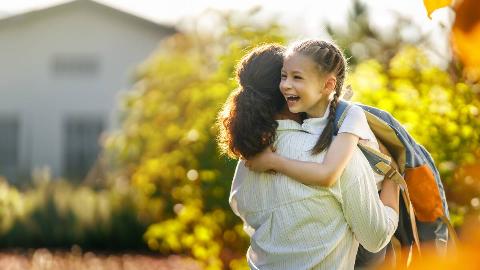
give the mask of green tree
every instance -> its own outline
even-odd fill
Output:
[[[448,73],[432,64],[421,50],[412,46],[405,46],[390,61],[386,70],[378,60],[373,59],[359,63],[350,75],[349,81],[356,93],[354,97],[357,101],[386,110],[396,117],[405,127],[415,139],[425,146],[432,155],[440,171],[455,224],[460,226],[464,214],[477,211],[469,205],[471,200],[480,193],[480,187],[470,187],[466,193],[464,180],[454,177],[457,169],[463,165],[472,163],[476,161],[480,147],[480,119],[479,115],[480,101],[477,93],[479,85],[464,83],[456,83]]]
[[[244,256],[248,241],[243,232],[241,220],[234,216],[228,204],[228,198],[235,162],[219,155],[216,144],[214,125],[218,111],[228,95],[237,85],[233,77],[236,63],[248,49],[260,44],[270,42],[285,43],[285,36],[281,28],[274,20],[262,24],[251,22],[258,10],[254,10],[247,14],[218,14],[219,22],[216,35],[188,31],[174,36],[163,43],[157,52],[144,63],[139,70],[135,86],[124,99],[123,129],[106,141],[111,154],[119,156],[120,177],[130,179],[134,187],[142,191],[144,204],[141,216],[152,219],[153,223],[146,232],[144,237],[150,248],[165,253],[180,253],[192,255],[212,269],[220,269],[234,257]]]

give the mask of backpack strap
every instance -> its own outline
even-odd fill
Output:
[[[421,256],[420,238],[419,238],[417,226],[416,222],[415,213],[412,202],[411,203],[409,192],[408,194],[408,189],[403,189],[405,190],[401,190],[401,194],[405,203],[407,209],[407,213],[409,216],[412,232],[414,245],[416,248],[416,254],[420,256]]]
[[[367,145],[360,141],[358,144],[358,146],[364,155],[367,159],[373,170],[382,175],[384,175],[392,180],[399,185],[402,190],[407,190],[407,185],[404,179],[400,173],[395,169],[391,165],[391,158],[387,155],[386,155],[379,151]]]
[[[458,237],[455,230],[453,226],[450,222],[445,213],[440,219],[447,225],[450,242],[453,246],[452,246],[451,250],[455,250],[459,241]]]
[[[352,105],[351,103],[344,100],[339,100],[339,101],[336,108],[335,113],[334,128],[333,135],[336,136],[348,112]]]

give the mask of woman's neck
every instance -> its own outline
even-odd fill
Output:
[[[291,113],[286,105],[283,110],[278,113],[275,117],[275,120],[291,120],[295,121],[299,123],[302,123],[302,118],[300,113]]]

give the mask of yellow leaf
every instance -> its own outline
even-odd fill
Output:
[[[478,50],[480,43],[480,15],[480,2],[477,0],[463,0],[455,7],[456,17],[451,34],[451,40],[453,49],[456,55],[464,65],[467,78],[474,81],[480,79],[480,50]]]
[[[428,16],[431,20],[431,14],[436,10],[440,8],[446,7],[450,5],[450,3],[451,5],[453,0],[424,0],[423,2],[428,14]]]

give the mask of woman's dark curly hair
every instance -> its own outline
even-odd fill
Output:
[[[281,76],[281,69],[283,65],[283,57],[284,47],[276,44],[269,44],[255,48],[243,57],[239,62],[236,68],[236,76],[239,86],[236,90],[231,93],[218,115],[217,124],[219,128],[218,142],[221,152],[233,158],[249,158],[259,153],[274,142],[278,125],[274,117],[285,107],[286,103],[284,98],[280,92],[279,87]]]

